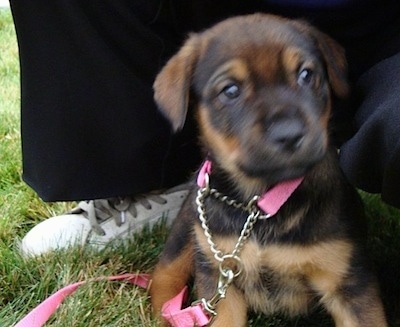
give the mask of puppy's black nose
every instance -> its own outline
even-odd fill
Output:
[[[304,140],[305,132],[305,128],[303,123],[298,119],[289,118],[285,119],[280,119],[272,123],[269,127],[267,131],[268,137],[269,142],[270,142],[277,147],[282,150],[290,151],[294,151],[301,147]]]

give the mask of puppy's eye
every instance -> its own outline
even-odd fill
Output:
[[[311,69],[307,68],[304,68],[299,71],[297,79],[297,83],[301,86],[305,86],[311,84],[313,80],[314,74],[314,73]]]
[[[240,86],[234,83],[231,83],[224,87],[218,96],[220,100],[224,102],[229,101],[231,101],[239,97],[241,93]]]

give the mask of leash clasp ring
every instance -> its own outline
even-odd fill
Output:
[[[235,278],[240,275],[243,269],[243,263],[239,256],[234,254],[226,254],[221,257],[221,260],[219,266],[220,276],[222,276],[228,279],[229,279],[231,273],[233,274],[233,278]],[[230,284],[231,280],[229,283]]]

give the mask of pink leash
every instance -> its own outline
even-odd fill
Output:
[[[212,317],[206,314],[201,303],[195,304],[197,305],[192,305],[182,310],[182,305],[186,300],[188,293],[188,288],[186,285],[183,290],[176,296],[172,299],[168,301],[163,305],[162,310],[162,317],[168,321],[171,326],[176,327],[187,327],[200,326],[198,327],[206,326],[210,322]]]
[[[189,288],[185,287],[180,293],[163,305],[162,312],[162,316],[174,327],[180,327],[205,326],[211,321],[211,317],[204,311],[201,303],[182,309],[183,304],[187,297]],[[88,281],[84,281],[69,285],[61,289],[49,297],[35,308],[26,316],[13,327],[39,327],[43,326],[67,296],[73,294],[79,287]],[[296,179],[282,182],[273,187],[259,198],[257,205],[270,217],[276,214],[281,207],[302,182],[303,178]],[[119,280],[126,281],[143,288],[147,288],[150,280],[150,275],[146,274],[125,274],[123,275],[97,278],[89,281],[97,281],[108,280],[112,281]],[[199,173],[197,181],[199,187],[205,187],[205,176],[211,174],[211,161],[206,160]]]
[[[109,280],[110,281],[126,281],[143,288],[147,288],[150,280],[150,274],[124,274],[122,275],[96,278],[88,281],[84,281],[71,284],[61,289],[49,297],[35,308],[13,327],[39,327],[43,326],[62,303],[66,297],[74,293],[80,286],[85,284],[88,282]],[[180,293],[170,300],[165,303],[163,307],[163,317],[168,320],[173,327],[181,327],[204,326],[208,324],[210,319],[203,311],[201,305],[192,306],[182,310],[182,305],[186,299],[188,291],[186,286]]]
[[[41,303],[35,308],[27,315],[13,327],[39,327],[44,325],[50,317],[57,309],[66,297],[74,293],[80,286],[92,281],[101,281],[108,280],[112,281],[117,280],[121,280],[133,283],[134,284],[146,288],[150,279],[150,275],[146,274],[122,274],[124,275],[97,278],[87,281],[78,282],[67,286],[61,289],[49,297]]]

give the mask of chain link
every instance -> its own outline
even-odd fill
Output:
[[[240,254],[240,252],[248,238],[250,237],[250,234],[254,227],[254,225],[257,221],[260,214],[259,210],[256,212],[252,212],[248,217],[244,225],[239,238],[232,253],[232,255],[236,256]]]
[[[222,263],[227,256],[234,257],[238,257],[244,245],[250,236],[255,224],[260,216],[260,210],[257,208],[256,203],[259,197],[255,196],[246,204],[241,203],[222,194],[215,189],[211,189],[209,186],[209,177],[206,173],[206,179],[205,177],[206,184],[204,188],[199,188],[196,199],[197,208],[202,227],[208,243],[215,259],[219,262]],[[237,242],[233,250],[230,254],[225,254],[218,249],[212,238],[211,232],[207,224],[208,220],[207,214],[205,209],[204,200],[208,195],[211,195],[222,202],[239,209],[249,212],[248,217],[244,225]]]
[[[257,201],[259,198],[259,196],[255,196],[246,204],[240,202],[230,198],[228,196],[224,195],[215,189],[210,189],[209,187],[209,193],[210,195],[224,203],[237,209],[241,209],[250,213],[253,212],[259,211],[257,207],[256,206]]]

